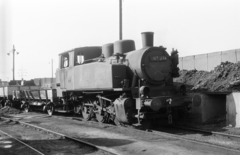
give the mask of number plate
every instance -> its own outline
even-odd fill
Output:
[[[151,59],[151,61],[166,61],[167,59],[167,57],[165,56],[153,56],[149,59]]]

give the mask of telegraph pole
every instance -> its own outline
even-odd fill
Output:
[[[14,45],[13,44],[13,49],[11,52],[7,53],[7,56],[8,54],[9,56],[12,51],[13,56],[13,70],[12,68],[13,74],[13,81],[15,81],[15,54],[16,50]],[[19,54],[19,52],[16,53]]]
[[[122,0],[119,0],[119,40],[122,40]]]
[[[15,81],[15,50],[16,52],[14,45],[13,46],[13,81]]]

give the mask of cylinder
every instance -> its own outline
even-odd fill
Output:
[[[110,44],[106,44],[102,46],[102,54],[104,54],[104,57],[107,58],[113,55],[114,50],[113,49],[113,43],[108,43]]]
[[[141,86],[139,92],[140,90],[140,94],[145,96],[149,95],[150,91],[150,88],[147,86]]]
[[[140,33],[142,34],[142,42],[143,48],[146,47],[152,47],[153,45],[153,39],[154,41],[153,37],[154,33],[152,32],[144,32]]]
[[[135,42],[132,40],[120,40],[115,42],[114,43],[114,54],[118,54],[116,53],[122,54],[132,51],[136,50],[135,49]]]
[[[157,98],[153,98],[155,99],[146,99],[143,104],[144,104],[144,106],[150,107],[153,111],[157,111],[161,108],[162,104],[161,106],[161,100]]]

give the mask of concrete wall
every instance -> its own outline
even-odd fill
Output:
[[[215,53],[211,53],[207,54],[207,65],[206,63],[207,67],[207,71],[210,71],[214,69],[214,67],[215,67],[220,64],[221,64],[221,52],[213,52]]]
[[[228,95],[227,96],[226,108],[227,114],[226,118],[227,122],[226,122],[227,124],[225,125],[234,127],[239,128],[240,126],[240,94],[239,92],[235,92],[233,93],[232,93]]]
[[[230,51],[225,51],[221,52],[222,56],[222,62],[224,62],[228,61],[234,63],[238,62],[237,61],[237,56],[235,50],[228,50]]]
[[[201,124],[209,121],[210,120],[214,120],[214,118],[220,118],[224,116],[226,116],[226,126],[231,126],[236,128],[240,128],[240,92],[232,92],[234,93],[226,94],[201,94],[201,105],[197,107],[193,106],[191,110],[190,109],[189,114],[188,118],[189,118],[191,122],[196,123],[201,123]],[[212,123],[214,122],[209,122]]]
[[[201,105],[197,107],[192,107],[192,108],[189,112],[189,116],[188,116],[191,122],[192,121],[194,123],[204,123],[208,121],[217,117],[224,116],[226,113],[226,95],[224,94],[216,94],[212,95],[206,94],[201,94]]]
[[[227,115],[226,114],[226,95],[201,95],[203,96],[202,107],[202,121],[205,122],[209,120],[218,117]]]
[[[213,70],[214,68],[222,62],[224,62],[228,61],[233,63],[240,62],[240,49],[234,49],[236,50],[232,50],[217,52],[209,53],[205,54],[197,55],[182,57],[179,58],[179,63],[178,67],[180,68],[180,70],[186,69],[184,70],[193,70],[193,69],[209,71]]]
[[[235,51],[237,56],[237,61],[240,61],[240,49],[236,49]]]
[[[206,54],[202,54],[200,55],[196,55],[195,58],[195,69],[200,70],[207,70],[208,69],[207,65],[203,65],[203,64],[207,64],[208,63],[207,59],[207,55]]]
[[[183,68],[187,70],[193,70],[194,68],[194,56],[186,56],[188,57],[183,57],[182,64]]]

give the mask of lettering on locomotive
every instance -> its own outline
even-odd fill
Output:
[[[153,56],[149,59],[152,61],[157,61],[161,62],[162,61],[166,61],[167,59],[167,57],[165,56],[160,56],[156,55],[158,56]]]

